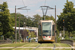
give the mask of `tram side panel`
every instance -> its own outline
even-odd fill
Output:
[[[52,30],[52,39],[54,43],[55,41],[55,25],[53,23]]]
[[[38,43],[43,41],[41,34],[41,25],[39,23],[38,32]]]

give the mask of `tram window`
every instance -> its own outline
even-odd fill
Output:
[[[43,36],[51,36],[51,31],[49,30],[43,30]]]
[[[41,25],[39,25],[39,28],[38,35],[41,36]]]
[[[54,26],[56,25],[53,25],[52,28],[52,36],[54,36]]]
[[[42,25],[43,36],[51,36],[51,22],[43,22]]]

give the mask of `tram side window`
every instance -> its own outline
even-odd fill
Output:
[[[38,35],[41,36],[41,25],[39,25],[39,28]]]
[[[52,28],[52,36],[56,35],[54,33],[54,30],[55,32],[54,27],[55,25],[53,25]]]

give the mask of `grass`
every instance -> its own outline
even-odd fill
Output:
[[[10,44],[0,44],[0,47],[35,47],[41,44],[37,43],[12,43]],[[33,48],[0,48],[0,50],[33,50]],[[54,43],[56,47],[70,47],[70,45],[62,43]],[[44,43],[43,45],[42,43],[40,47],[53,47],[53,44],[49,43]],[[34,49],[37,50],[54,50],[50,48],[36,48],[38,49]],[[62,48],[64,49],[54,49],[57,50],[70,50],[72,49],[68,49]]]
[[[12,43],[10,44],[1,44],[0,47],[19,47],[26,44],[24,43]]]
[[[23,47],[35,47],[39,45],[39,43],[31,43],[27,44],[22,46]]]
[[[35,47],[39,45],[39,43],[13,43],[9,44],[1,44],[0,47]],[[70,45],[62,43],[54,43],[56,47],[70,47]],[[44,43],[43,45],[42,43],[40,47],[53,47],[53,44],[49,43]]]
[[[18,48],[10,49],[6,48],[8,49],[0,49],[1,50],[33,50],[32,48]],[[53,49],[47,48],[38,48],[36,49],[35,50],[53,50]],[[56,50],[70,50],[72,49],[67,49],[63,48],[65,49],[55,49]]]
[[[39,48],[37,49],[34,50],[53,50],[53,49],[47,48]],[[70,49],[55,49],[56,50],[72,50]]]
[[[17,49],[13,49],[16,50],[33,50],[33,48],[15,48]]]
[[[60,43],[56,43],[54,44],[58,47],[72,47],[68,44]]]
[[[62,43],[54,43],[57,48],[58,47],[70,47],[70,45]],[[52,44],[46,43],[48,44],[43,44],[39,47],[51,47],[55,46]]]
[[[5,49],[1,48],[0,48],[0,50],[12,50],[8,48]]]
[[[74,46],[75,48],[75,43]]]
[[[43,44],[39,47],[53,47],[53,44],[45,43],[46,44]]]

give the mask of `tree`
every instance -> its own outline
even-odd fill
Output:
[[[68,31],[69,32],[69,36],[70,36],[70,32],[71,32],[75,30],[75,21],[74,23],[75,19],[75,9],[74,7],[73,9],[74,5],[71,1],[70,3],[68,0],[67,1],[64,6],[63,13],[62,11],[61,15],[58,15],[57,26],[58,29],[61,30],[63,29],[63,25],[65,27],[66,31]],[[64,22],[63,24],[63,20],[64,18]]]
[[[55,20],[53,16],[45,16],[45,20],[53,20],[55,23]]]
[[[28,34],[29,34],[28,38],[32,38],[36,37],[35,33],[33,32],[31,32],[27,30]]]
[[[33,16],[33,20],[31,21],[33,21],[33,25],[34,27],[38,27],[38,23],[40,19],[41,21],[41,16],[37,14]]]
[[[32,18],[31,17],[27,17],[26,22],[26,26],[31,27],[32,27]]]
[[[3,13],[2,6],[4,5],[0,4],[0,37],[3,33],[2,22],[2,18],[1,20],[2,17],[2,13],[3,15],[2,11]]]
[[[32,21],[33,21],[33,26],[38,27],[38,22],[44,18],[37,14],[32,17],[34,17]],[[54,17],[52,16],[45,16],[45,20],[51,20],[55,21]]]
[[[6,2],[2,2],[4,3],[0,5],[0,11],[1,9],[0,14],[0,20],[1,28],[0,33],[1,31],[3,36],[4,34],[5,39],[10,37],[11,34],[12,36],[13,30],[13,29],[10,22],[11,21],[9,15],[10,17],[9,9],[8,11],[8,6]]]
[[[19,27],[19,18],[18,17],[20,17],[20,27],[23,27],[24,25],[24,21],[26,25],[26,26],[31,27],[38,27],[38,23],[41,19],[42,17],[41,16],[37,14],[32,17],[34,18],[32,18],[29,16],[27,17],[22,14],[18,13],[16,13],[17,16],[17,27]],[[15,26],[15,13],[11,13],[11,17],[10,17],[12,21],[12,25]],[[51,17],[49,16],[46,17],[47,20],[51,20],[51,19],[55,21],[54,17],[52,15]]]
[[[19,27],[19,16],[20,18],[20,27],[23,27],[24,26],[24,22],[27,20],[26,16],[23,15],[19,13],[16,13],[17,19],[17,27]],[[10,16],[13,24],[11,25],[15,26],[15,13],[11,13],[11,16]]]

